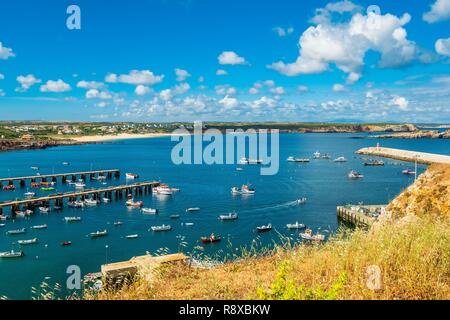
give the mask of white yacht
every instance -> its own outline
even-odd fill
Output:
[[[287,224],[287,228],[291,230],[297,230],[305,228],[305,225],[303,224],[301,224],[297,222],[294,224]]]
[[[153,208],[143,208],[141,209],[142,213],[146,214],[150,214],[154,215],[158,213],[158,210]]]
[[[156,232],[161,232],[168,231],[172,230],[172,227],[169,225],[164,225],[164,224],[160,226],[153,226],[151,227],[151,231]]]
[[[219,216],[219,220],[226,221],[231,221],[236,220],[238,219],[238,215],[237,214],[233,212],[234,213],[230,213],[227,215],[221,215]]]

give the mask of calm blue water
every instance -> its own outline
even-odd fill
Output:
[[[402,175],[401,171],[412,165],[387,159],[388,166],[381,168],[364,167],[361,159],[352,153],[359,148],[375,145],[377,141],[369,139],[351,139],[352,134],[285,134],[280,137],[280,173],[275,176],[260,176],[258,166],[246,166],[243,171],[236,171],[235,165],[205,166],[174,166],[169,157],[174,144],[167,138],[120,141],[104,144],[53,148],[45,150],[0,153],[0,177],[34,174],[30,166],[39,166],[41,174],[115,168],[121,169],[122,175],[121,180],[109,180],[108,184],[126,184],[124,172],[140,173],[141,180],[160,180],[182,190],[172,197],[142,196],[146,207],[159,208],[159,216],[144,216],[137,210],[127,210],[123,200],[81,210],[65,208],[63,212],[46,215],[37,214],[31,218],[8,221],[5,228],[0,229],[0,252],[10,250],[14,241],[39,237],[39,244],[22,248],[27,256],[20,259],[0,260],[0,294],[17,299],[26,299],[31,297],[30,287],[39,285],[46,277],[49,283],[65,283],[65,272],[68,265],[79,265],[83,274],[98,271],[102,263],[126,260],[136,255],[143,255],[148,251],[154,253],[161,248],[168,248],[172,252],[178,251],[180,241],[176,236],[183,235],[188,243],[187,251],[198,245],[198,239],[213,232],[220,234],[236,246],[250,245],[256,237],[265,245],[280,239],[276,231],[258,236],[254,230],[259,225],[271,223],[279,233],[297,238],[296,234],[286,230],[285,224],[300,221],[315,230],[328,230],[332,232],[337,229],[336,206],[347,203],[383,204],[388,202],[412,182],[413,178]],[[450,154],[449,142],[445,140],[382,140],[383,146],[420,151]],[[345,156],[350,162],[338,164],[328,160],[313,161],[309,164],[286,163],[287,156],[310,157],[317,149],[334,157]],[[233,197],[230,193],[231,186],[238,186],[251,182],[258,192],[250,197]],[[46,223],[50,227],[46,230],[29,230],[25,236],[6,236],[5,231]],[[205,254],[230,253],[228,241],[209,246],[205,250]],[[173,232],[155,234],[147,231],[151,225],[172,224]],[[218,215],[230,212],[235,210],[239,215],[239,221],[224,223],[218,221]],[[14,192],[0,191],[0,200],[21,198],[26,189],[18,189]],[[110,233],[107,237],[93,240],[85,236],[89,233],[107,228]],[[366,177],[360,181],[351,181],[346,177],[351,168],[362,172]],[[67,224],[62,220],[66,216],[82,216],[82,223]],[[309,202],[304,206],[293,205],[291,201],[306,196]],[[184,213],[187,207],[202,207],[199,213]],[[58,192],[68,191],[74,188],[57,183]],[[125,240],[124,236],[137,233],[141,237],[135,240]],[[61,247],[60,242],[67,240],[73,241],[72,247]],[[171,214],[181,214],[181,220],[169,220]],[[88,187],[103,187],[99,182],[88,183]],[[114,227],[113,221],[124,221],[124,226]],[[182,226],[183,222],[194,222],[194,227]],[[70,161],[70,167],[62,166],[63,161]]]

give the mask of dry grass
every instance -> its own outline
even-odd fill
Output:
[[[152,284],[139,279],[122,290],[114,292],[102,292],[94,297],[85,297],[89,299],[248,299],[439,299],[450,299],[450,217],[448,213],[450,170],[450,166],[433,166],[417,183],[396,199],[390,207],[399,216],[406,216],[401,212],[407,212],[409,218],[415,210],[414,219],[400,219],[377,225],[371,232],[357,230],[349,234],[344,230],[323,246],[303,246],[278,248],[263,257],[249,255],[236,262],[231,262],[209,270],[192,269],[186,266],[167,266],[159,270]],[[367,288],[368,272],[369,266],[378,266],[381,271],[381,287],[378,291]]]

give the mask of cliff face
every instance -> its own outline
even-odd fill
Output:
[[[439,132],[431,130],[418,130],[420,131],[408,132],[404,132],[388,134],[374,136],[371,138],[377,138],[386,139],[390,138],[411,139],[429,138],[434,139],[449,139],[450,137],[450,130],[449,130],[445,132]]]
[[[391,214],[393,218],[408,216],[441,216],[450,217],[450,165],[445,165],[432,165],[425,173],[421,175],[415,183],[408,188],[389,204],[386,211]]]
[[[32,149],[44,149],[50,147],[69,145],[73,145],[82,144],[72,140],[36,140],[28,141],[17,139],[0,139],[0,152],[3,151],[25,150]]]

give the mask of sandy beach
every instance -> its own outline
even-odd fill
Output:
[[[133,134],[123,133],[125,134],[111,135],[105,135],[89,136],[85,136],[70,138],[73,140],[84,143],[93,142],[99,142],[119,140],[135,139],[152,138],[171,136],[173,134],[169,133],[159,133],[137,134]]]

